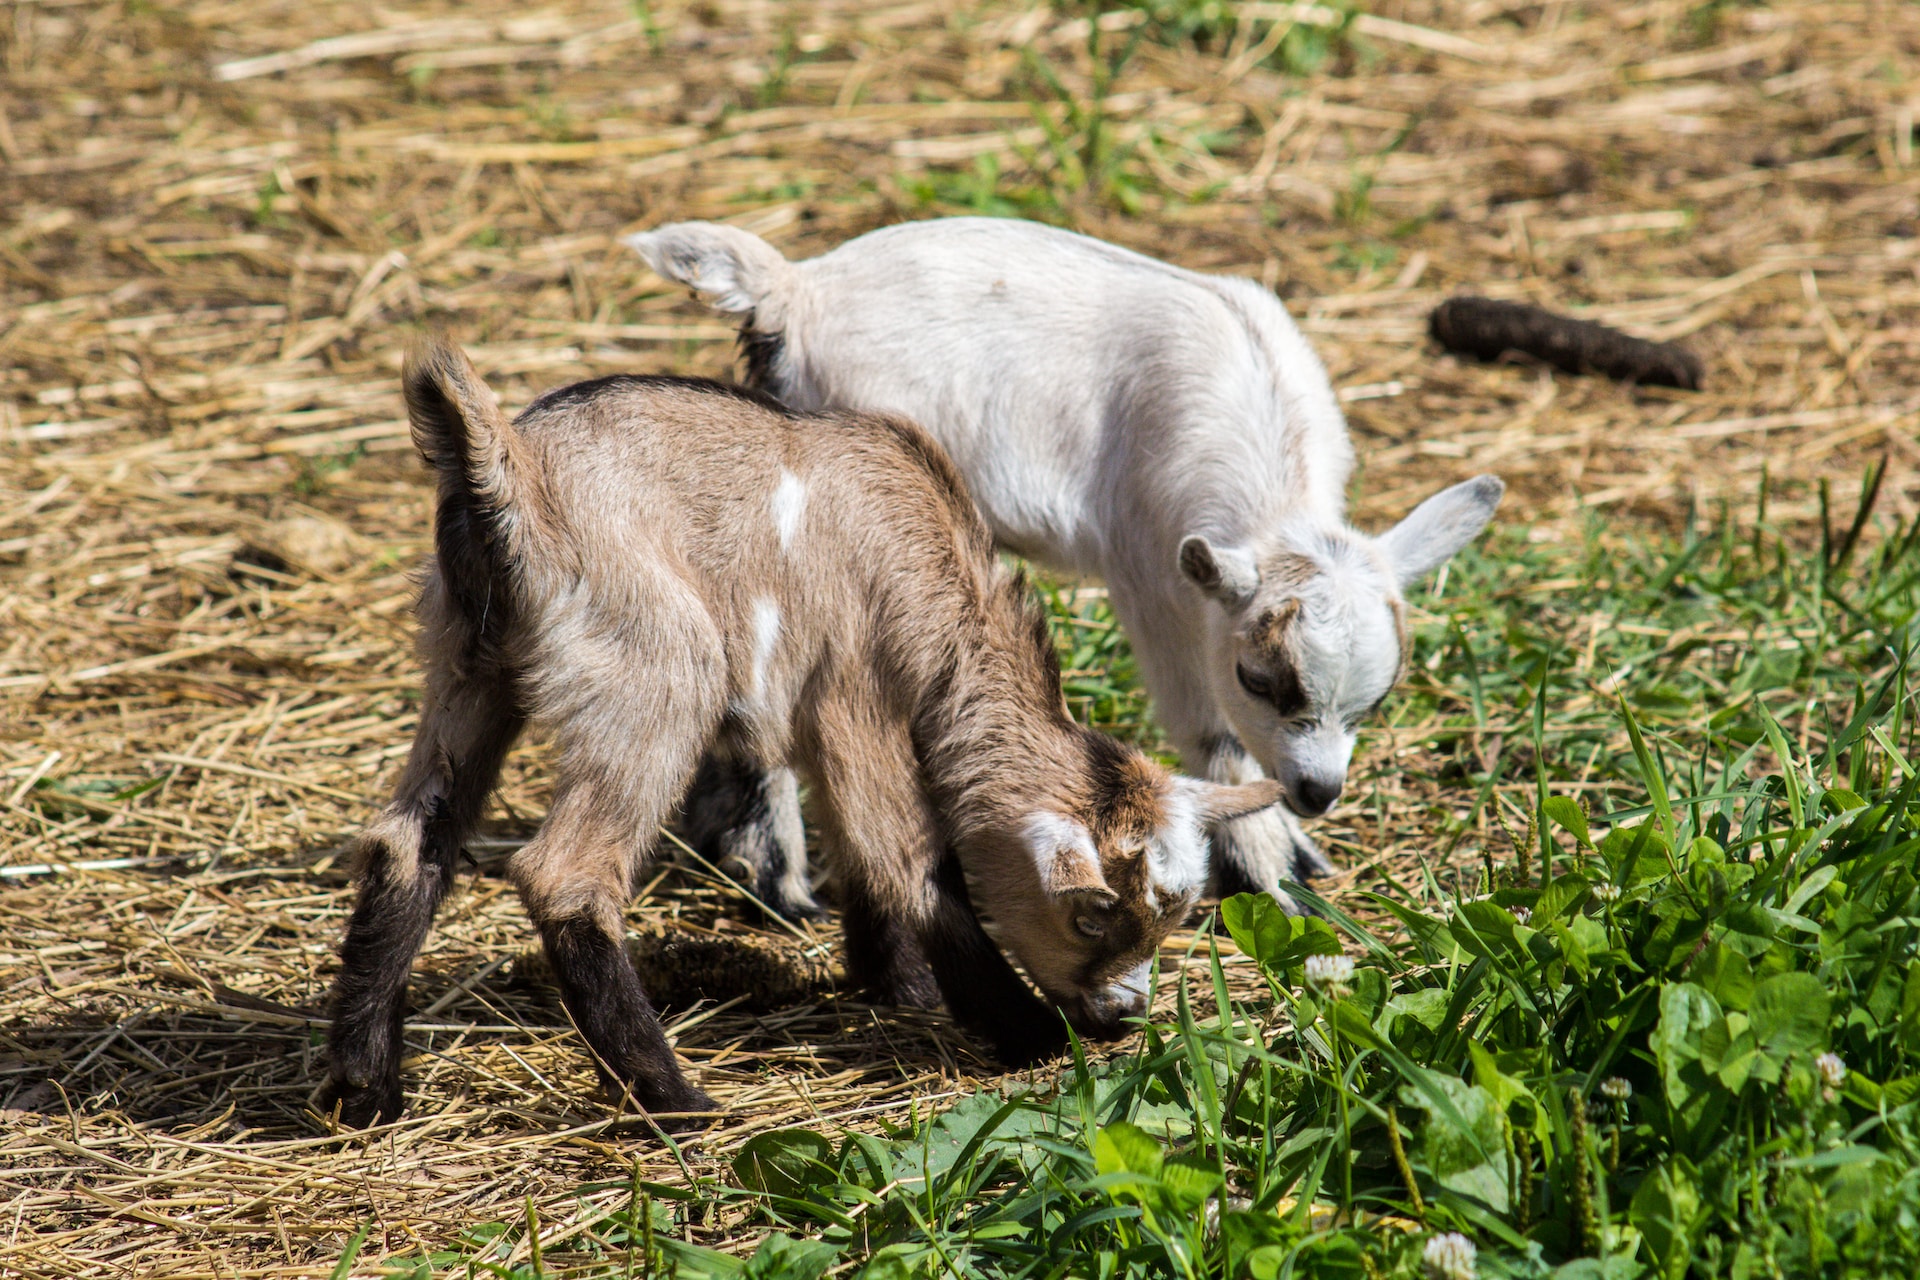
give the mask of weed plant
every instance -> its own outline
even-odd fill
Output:
[[[725,1177],[630,1186],[624,1207],[590,1228],[597,1260],[574,1274],[781,1277],[1249,1277],[1624,1280],[1629,1277],[1904,1277],[1920,1274],[1920,847],[1909,653],[1916,600],[1915,525],[1868,531],[1878,474],[1863,487],[1856,517],[1803,547],[1729,516],[1674,540],[1591,533],[1570,552],[1507,538],[1459,561],[1416,621],[1413,683],[1394,716],[1428,744],[1433,860],[1419,878],[1341,900],[1373,925],[1295,887],[1322,915],[1289,919],[1264,897],[1231,898],[1218,913],[1241,958],[1208,944],[1170,1019],[1145,1027],[1132,1052],[1100,1064],[1080,1053],[1056,1084],[1029,1093],[982,1093],[889,1134],[778,1131],[750,1139]],[[1095,673],[1078,707],[1096,720],[1137,718],[1125,648],[1090,596],[1049,593],[1069,670]],[[746,1207],[765,1235],[747,1260],[684,1244],[678,1228],[719,1206]],[[467,1251],[405,1265],[514,1276],[499,1263],[537,1222],[488,1226]],[[1234,999],[1228,966],[1256,965],[1265,996]],[[1447,857],[1471,837],[1487,845],[1480,860]]]

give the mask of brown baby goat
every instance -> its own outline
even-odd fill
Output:
[[[509,425],[458,348],[432,339],[409,355],[403,382],[416,445],[440,478],[435,552],[420,604],[427,698],[396,797],[360,840],[359,888],[336,987],[327,1101],[352,1125],[399,1116],[402,1015],[407,974],[510,745],[528,719],[550,728],[556,748],[556,789],[548,821],[511,860],[510,873],[541,935],[568,1009],[609,1081],[654,1114],[708,1111],[713,1103],[684,1078],[623,947],[622,911],[661,824],[681,798],[705,750],[790,764],[811,782],[845,921],[850,973],[886,1002],[948,1009],[1012,1065],[1058,1051],[1065,1039],[1058,1016],[1026,987],[976,919],[975,906],[1053,1004],[1088,1035],[1112,1035],[1148,1002],[1149,961],[1206,882],[1204,826],[1277,802],[1280,786],[1266,779],[1235,788],[1182,777],[1068,718],[1044,620],[996,558],[989,533],[944,454],[912,423],[869,415],[798,415],[756,394],[710,382],[659,377],[609,377],[548,392]]]

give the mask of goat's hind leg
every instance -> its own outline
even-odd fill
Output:
[[[621,680],[581,678],[568,682],[571,706],[556,708],[557,784],[553,809],[539,833],[510,860],[510,872],[542,939],[565,1004],[610,1088],[630,1096],[650,1114],[715,1111],[714,1102],[686,1079],[627,953],[622,912],[664,820],[684,791],[720,716],[717,682],[676,670],[630,672]],[[704,1125],[702,1117],[658,1118],[663,1127],[677,1129]],[[654,698],[636,704],[633,689],[654,691]]]
[[[730,874],[740,876],[764,906],[788,920],[817,919],[824,914],[811,891],[797,780],[790,769],[768,769],[749,756],[714,750],[703,759],[685,801],[683,825],[694,849]]]
[[[661,815],[635,815],[623,806],[609,814],[589,787],[574,787],[560,794],[545,828],[513,858],[512,873],[541,936],[566,1008],[591,1050],[605,1082],[617,1092],[628,1092],[650,1114],[713,1111],[713,1101],[686,1080],[626,950],[622,913],[632,876],[643,862],[643,842]],[[662,1122],[670,1129],[703,1123],[698,1118]]]
[[[412,961],[454,879],[457,859],[497,779],[504,758],[522,725],[511,679],[496,671],[475,679],[445,669],[430,672],[420,725],[394,798],[358,840],[357,898],[341,949],[341,969],[333,987],[328,1080],[319,1098],[325,1112],[338,1106],[341,1122],[354,1127],[398,1119],[402,1109],[400,1066],[406,985]]]

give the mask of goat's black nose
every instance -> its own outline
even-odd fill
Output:
[[[1303,816],[1316,816],[1327,811],[1339,797],[1343,789],[1343,780],[1328,782],[1303,777],[1292,789],[1291,796],[1295,810]]]

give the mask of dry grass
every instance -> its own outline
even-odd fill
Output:
[[[1137,216],[1067,186],[1029,98],[1071,130],[1074,114],[1026,71],[1029,46],[1084,100],[1093,82],[1084,19],[1017,4],[661,4],[416,4],[402,12],[323,2],[193,0],[169,6],[49,0],[3,6],[0,102],[0,774],[0,1274],[222,1276],[322,1271],[353,1228],[374,1221],[370,1258],[447,1240],[470,1223],[517,1216],[529,1193],[557,1236],[584,1218],[574,1188],[591,1179],[685,1174],[599,1096],[558,1003],[526,968],[530,933],[493,860],[545,808],[548,778],[536,743],[514,757],[479,874],[445,911],[416,977],[412,1118],[342,1151],[304,1114],[332,951],[350,895],[339,857],[414,727],[408,571],[428,536],[428,494],[406,444],[395,379],[405,330],[430,318],[453,329],[513,407],[544,386],[593,373],[727,370],[729,332],[643,270],[614,237],[671,217],[733,217],[802,255],[897,219],[955,210],[982,155],[1081,228],[1194,267],[1258,276],[1286,295],[1347,394],[1365,469],[1360,515],[1383,520],[1445,481],[1496,469],[1514,486],[1505,517],[1559,540],[1592,510],[1673,527],[1692,503],[1751,499],[1764,465],[1785,482],[1774,513],[1804,519],[1821,476],[1850,483],[1868,457],[1891,454],[1883,508],[1915,514],[1918,398],[1902,375],[1920,347],[1920,185],[1911,144],[1920,9],[1899,3],[1384,4],[1326,69],[1296,79],[1256,65],[1276,4],[1208,53],[1143,43],[1105,98]],[[683,1007],[677,1043],[730,1116],[690,1158],[702,1162],[774,1124],[892,1120],[996,1077],[942,1019],[871,1009],[818,989],[808,1002],[753,1015],[741,1003]],[[1659,392],[1440,358],[1424,339],[1425,312],[1456,287],[1543,303],[1692,345],[1707,360],[1707,391]],[[1387,763],[1419,743],[1417,725],[1368,744],[1366,828],[1330,826],[1342,850],[1405,868],[1429,850],[1428,805]],[[674,864],[632,916],[639,926],[799,951],[802,941],[739,924],[739,895],[697,866]]]

